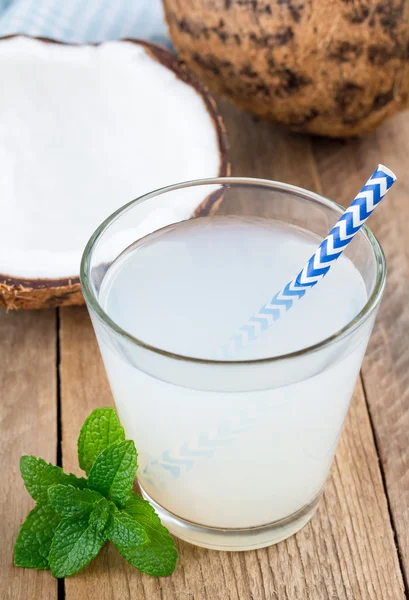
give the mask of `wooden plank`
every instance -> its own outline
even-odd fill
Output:
[[[6,313],[0,310],[0,386],[1,390],[0,423],[2,486],[2,503],[0,525],[0,599],[5,600],[19,600],[28,599],[57,600],[57,583],[48,572],[13,567],[13,548],[18,529],[35,503],[25,490],[19,471],[19,458],[25,454],[40,456],[55,463],[57,443],[56,396],[56,320],[55,311]]]
[[[388,280],[385,294],[363,365],[363,378],[385,478],[393,522],[407,586],[409,579],[409,446],[408,442],[409,420],[409,306],[408,302],[409,260],[409,181],[407,175],[407,157],[409,153],[409,113],[402,113],[386,123],[375,133],[362,139],[347,142],[316,140],[314,150],[321,176],[324,193],[346,205],[352,198],[379,162],[383,162],[397,173],[398,180],[391,192],[371,218],[370,225],[381,242],[388,263]]]
[[[319,190],[319,181],[315,161],[311,149],[310,137],[296,135],[278,128],[273,125],[244,113],[239,112],[227,103],[220,100],[219,104],[228,135],[233,176],[242,176],[272,179],[289,183],[312,190]]]
[[[86,569],[76,577],[66,580],[66,600],[72,600],[137,600],[159,598],[166,600],[189,598],[193,600],[241,600],[245,598],[256,600],[331,600],[335,599],[362,600],[384,599],[397,600],[405,597],[377,456],[362,388],[358,387],[324,498],[313,521],[294,537],[274,547],[246,553],[229,553],[208,551],[178,541],[180,557],[177,569],[172,577],[164,579],[149,578],[131,568],[109,547]],[[84,309],[61,309],[61,369],[63,436],[63,463],[68,470],[76,470],[76,438],[82,421],[94,407],[108,405],[112,401],[90,323]],[[273,127],[236,112],[230,108],[224,108],[225,120],[230,136],[235,173],[274,178],[317,189],[319,184],[308,138],[283,133]]]

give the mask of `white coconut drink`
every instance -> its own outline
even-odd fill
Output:
[[[22,37],[0,39],[0,74],[2,85],[0,100],[0,156],[2,167],[0,182],[0,205],[2,217],[2,234],[0,238],[0,304],[10,308],[36,308],[83,303],[78,276],[81,255],[87,239],[101,221],[122,205],[147,192],[175,182],[228,174],[227,145],[223,124],[212,99],[204,87],[193,80],[180,62],[169,52],[150,44],[132,41],[107,42],[97,46],[89,45],[72,46]],[[145,233],[195,215],[212,213],[220,200],[219,193],[206,198],[194,194],[185,196],[177,206],[166,206],[166,201],[141,224]]]

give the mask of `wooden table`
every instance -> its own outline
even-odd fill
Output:
[[[220,103],[230,138],[233,174],[277,179],[311,189],[347,204],[379,161],[396,170],[399,180],[380,211],[371,218],[371,225],[384,247],[389,267],[388,285],[329,480],[317,514],[299,534],[271,548],[242,553],[210,552],[178,541],[180,559],[173,577],[162,579],[150,578],[129,567],[114,549],[107,546],[93,563],[77,576],[58,582],[48,573],[12,567],[12,548],[19,527],[33,503],[22,484],[18,467],[21,454],[33,454],[63,465],[66,470],[77,472],[76,441],[81,424],[93,408],[113,403],[89,318],[84,307],[36,312],[0,313],[1,453],[2,484],[1,488],[0,553],[1,567],[0,600],[246,600],[399,600],[409,597],[409,182],[409,113],[396,116],[373,134],[361,140],[331,141],[293,135]]]

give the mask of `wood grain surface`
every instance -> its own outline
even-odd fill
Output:
[[[374,213],[369,224],[380,240],[385,253],[388,267],[388,278],[385,294],[363,365],[362,374],[386,485],[389,505],[399,547],[403,572],[407,584],[409,580],[409,301],[409,187],[408,168],[409,146],[409,114],[404,113],[387,122],[375,133],[363,139],[346,143],[323,141],[316,141],[314,150],[324,193],[346,205],[378,162],[382,162],[394,170],[398,178],[395,188],[386,199],[381,210]]]
[[[57,597],[57,582],[51,578],[48,572],[13,567],[13,548],[18,529],[30,510],[34,507],[34,502],[25,490],[19,471],[19,460],[22,455],[31,454],[55,463],[57,456],[56,346],[56,315],[54,309],[49,311],[9,313],[0,312],[0,438],[1,442],[0,457],[2,475],[0,521],[0,600],[30,599],[53,600]]]
[[[409,224],[404,182],[371,221],[388,255],[389,284],[363,368],[363,382],[358,383],[325,493],[315,517],[304,529],[290,539],[267,549],[241,553],[215,552],[178,542],[180,557],[176,571],[170,578],[150,578],[130,568],[109,544],[87,569],[57,586],[51,575],[12,567],[11,550],[18,526],[32,504],[18,476],[18,457],[24,453],[38,454],[55,461],[57,403],[61,403],[62,462],[65,470],[77,472],[76,441],[81,424],[93,408],[113,404],[95,337],[85,308],[61,309],[59,324],[53,312],[0,314],[0,379],[2,383],[1,430],[7,468],[7,488],[2,525],[1,569],[0,598],[19,600],[157,600],[402,600],[406,598],[402,573],[406,573],[409,548],[408,508],[409,504],[409,456],[407,440],[408,421],[409,357],[407,346],[409,323],[407,296],[409,274],[407,236]],[[409,142],[409,115],[398,116],[374,135],[361,141],[331,142],[293,135],[242,113],[221,102],[232,149],[233,174],[278,179],[324,193],[346,205],[380,159],[397,172],[402,181]],[[60,360],[59,395],[56,386],[57,340]],[[398,151],[398,139],[407,133],[408,139]]]

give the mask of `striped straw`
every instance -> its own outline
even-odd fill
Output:
[[[278,319],[293,306],[295,300],[301,299],[309,289],[315,286],[328,272],[347,246],[358,232],[396,180],[395,174],[383,165],[378,165],[378,167],[323,241],[301,271],[279,292],[231,336],[229,340],[221,349],[222,358],[233,358],[252,342],[256,340]]]

